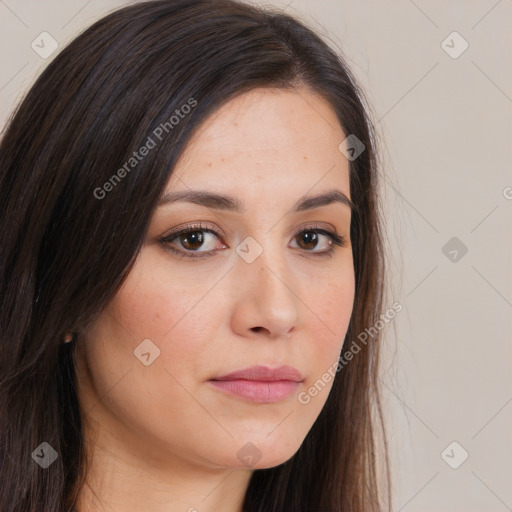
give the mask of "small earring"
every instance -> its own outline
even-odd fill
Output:
[[[65,337],[64,338],[64,343],[67,343],[72,341],[74,337],[74,334],[72,333],[66,333]]]

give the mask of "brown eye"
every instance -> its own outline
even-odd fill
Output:
[[[333,245],[344,247],[346,246],[345,239],[336,233],[320,228],[306,229],[302,231],[295,236],[294,240],[297,240],[298,248],[302,249],[316,256],[332,255],[332,254],[335,249]]]
[[[194,251],[200,248],[204,242],[204,238],[201,231],[194,231],[188,233],[179,235],[177,238],[180,239],[181,244],[185,249]]]
[[[318,233],[311,231],[304,231],[298,235],[297,234],[297,238],[300,247],[306,250],[311,250],[317,247],[318,241]],[[329,244],[333,242],[329,242]]]
[[[220,248],[218,241],[221,235],[212,229],[201,224],[198,225],[191,225],[181,229],[177,229],[161,239],[162,244],[164,244],[167,249],[181,257],[186,257],[195,258],[213,256],[218,249],[227,248],[223,243]]]
[[[160,240],[163,245],[170,251],[181,257],[188,258],[200,258],[213,256],[221,249],[228,248],[223,242],[219,247],[215,240],[221,240],[221,235],[214,230],[199,224],[175,230]],[[336,233],[320,228],[310,228],[302,231],[296,234],[293,240],[297,245],[292,247],[300,249],[317,257],[328,256],[332,257],[335,248],[333,244],[344,248],[346,244],[344,237],[340,236]]]

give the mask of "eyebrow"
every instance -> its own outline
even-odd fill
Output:
[[[157,206],[167,205],[177,202],[188,202],[214,209],[230,211],[243,214],[246,210],[244,203],[238,198],[200,190],[186,190],[170,192],[161,197]],[[313,196],[305,196],[299,199],[291,208],[290,212],[294,213],[321,207],[335,203],[340,203],[346,205],[352,210],[356,209],[354,203],[342,192],[338,190],[331,190],[319,195]]]

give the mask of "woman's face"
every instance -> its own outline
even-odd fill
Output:
[[[210,468],[265,468],[280,465],[297,451],[325,403],[333,383],[321,378],[337,361],[351,316],[354,297],[354,270],[350,239],[351,207],[338,201],[295,208],[305,198],[336,191],[350,198],[349,163],[337,147],[346,138],[332,109],[322,98],[304,89],[297,91],[258,89],[229,101],[203,124],[178,163],[163,194],[197,192],[227,196],[230,200],[204,200],[206,196],[163,202],[154,212],[144,245],[128,277],[110,304],[85,334],[83,354],[78,354],[79,397],[90,422],[104,436],[133,456],[164,468],[168,464],[192,464]],[[295,368],[298,374],[249,372],[220,382],[213,379],[258,365],[273,370],[285,365]],[[345,246],[331,245],[329,231],[345,238]],[[171,232],[191,227],[189,234],[176,235]],[[230,207],[235,200],[242,210]],[[307,391],[317,383],[316,393]]]

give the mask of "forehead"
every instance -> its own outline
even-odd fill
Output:
[[[229,101],[212,114],[198,129],[182,154],[166,190],[179,190],[196,185],[236,192],[248,187],[257,187],[258,191],[268,193],[278,190],[295,190],[305,193],[318,183],[319,188],[336,186],[349,196],[349,163],[338,148],[345,136],[333,109],[323,98],[307,89],[289,90],[260,88],[241,95]]]

